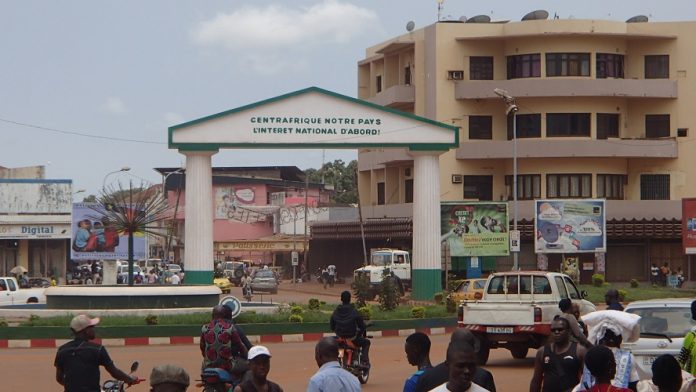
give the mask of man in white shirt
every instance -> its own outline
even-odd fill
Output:
[[[449,380],[435,388],[430,390],[430,392],[489,392],[488,390],[472,382],[472,378],[477,368],[477,359],[473,347],[467,343],[459,341],[454,341],[449,344],[447,351],[446,361],[449,372]]]
[[[174,273],[170,278],[170,283],[173,285],[179,285],[180,283],[180,278],[178,274]]]

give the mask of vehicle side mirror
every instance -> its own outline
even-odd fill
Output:
[[[588,294],[586,290],[582,290],[580,294],[583,299],[587,298],[588,296]]]

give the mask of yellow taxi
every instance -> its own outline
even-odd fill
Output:
[[[231,289],[234,285],[229,279],[228,277],[219,277],[214,279],[214,283],[217,287],[221,289],[222,293],[230,294],[231,290]]]
[[[447,296],[457,303],[461,301],[474,300],[478,300],[482,298],[487,278],[478,278],[476,279],[465,279]]]

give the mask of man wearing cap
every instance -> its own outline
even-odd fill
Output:
[[[56,381],[64,387],[65,392],[101,392],[99,366],[104,366],[111,376],[130,385],[138,383],[138,378],[127,374],[116,367],[104,347],[91,341],[95,338],[95,326],[100,322],[99,318],[90,318],[85,315],[78,315],[73,318],[70,324],[75,339],[61,346],[58,350],[54,364],[56,368]]]
[[[324,337],[315,345],[315,360],[320,369],[311,377],[307,388],[307,392],[360,392],[361,388],[358,379],[352,374],[341,367],[338,361],[338,345],[334,337]]]
[[[251,378],[244,381],[235,387],[234,392],[283,392],[282,388],[277,384],[271,381],[267,380],[267,376],[270,370],[270,362],[271,354],[267,347],[258,345],[253,347],[249,350],[248,355],[249,365],[251,373]]]
[[[181,367],[173,365],[160,365],[153,368],[150,377],[151,392],[185,392],[190,384],[190,379],[188,373]]]

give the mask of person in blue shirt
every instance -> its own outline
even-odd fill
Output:
[[[78,226],[73,244],[74,250],[79,251],[84,251],[85,247],[86,247],[91,234],[90,232],[91,224],[89,220],[85,219],[86,220],[79,221],[77,225]]]
[[[607,309],[612,310],[622,311],[624,310],[623,306],[619,303],[619,294],[618,290],[614,289],[609,289],[605,295],[605,301],[607,305]]]
[[[403,392],[415,392],[418,380],[426,369],[432,368],[429,356],[431,342],[428,336],[421,332],[415,332],[407,337],[405,344],[405,351],[407,358],[409,364],[418,367],[417,371],[407,379],[404,385]]]
[[[358,379],[351,373],[341,368],[338,359],[338,345],[334,337],[324,337],[315,345],[315,360],[320,369],[311,377],[307,388],[307,392],[360,392],[361,388]]]

